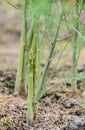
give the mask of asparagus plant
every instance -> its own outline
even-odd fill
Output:
[[[36,117],[37,104],[43,94],[46,91],[44,85],[46,78],[47,72],[51,63],[54,51],[56,46],[56,42],[58,38],[61,25],[63,21],[63,19],[66,15],[65,14],[66,9],[65,8],[66,5],[65,4],[68,0],[62,1],[64,0],[59,1],[60,5],[60,12],[57,12],[57,15],[59,18],[56,17],[55,19],[54,14],[52,14],[54,6],[52,6],[57,4],[57,1],[55,0],[42,0],[44,1],[36,0],[24,0],[24,7],[23,14],[22,29],[21,38],[20,49],[19,60],[17,74],[16,80],[15,91],[19,93],[19,94],[23,94],[28,96],[28,102],[27,109],[28,107],[27,114],[27,122],[28,120],[32,121],[34,117]],[[50,35],[51,32],[53,31],[47,28],[52,27],[52,23],[54,24],[53,20],[57,21],[57,26],[55,26],[56,30],[53,34],[53,38],[49,36],[45,37],[47,39],[48,37],[50,44],[51,42],[51,47],[49,51],[49,53],[44,69],[44,70],[41,74],[41,62],[42,58],[41,53],[45,51],[41,51],[42,48],[41,47],[42,42],[41,37],[45,36],[43,35],[48,35],[48,31]],[[77,71],[76,73],[77,55],[77,45],[79,26],[79,21],[81,10],[79,12],[79,4],[77,0],[76,9],[76,15],[77,15],[75,27],[74,27],[76,31],[74,40],[73,45],[73,77],[75,78]],[[40,27],[40,19],[44,19],[43,18],[45,19],[43,20],[45,24],[44,27],[45,27],[44,31],[41,32],[40,30],[44,30]],[[74,83],[73,85],[75,89],[76,87],[76,82],[74,79]],[[54,71],[53,69],[50,79],[53,77]],[[48,22],[50,17],[50,26],[48,26],[49,22]],[[69,30],[68,26],[67,24],[68,32]],[[49,19],[48,20],[48,21],[45,20]]]
[[[40,68],[40,49],[39,36],[39,32],[38,25],[37,23],[41,14],[42,14],[44,10],[44,6],[41,5],[42,4],[43,3],[38,0],[39,1],[35,1],[29,0],[31,1],[25,0],[24,8],[23,21],[22,30],[21,39],[20,52],[18,68],[15,91],[16,91],[20,94],[26,94],[26,88],[28,87],[28,115],[29,120],[32,120],[36,110],[36,104],[33,100],[35,95],[36,95],[38,83],[39,83],[40,75],[41,75]],[[33,16],[31,17],[31,21],[32,23],[29,30],[27,30],[28,26],[27,22],[28,20],[27,14],[29,14],[29,18],[30,16],[30,11]],[[47,5],[49,1],[44,1],[44,5],[46,6]],[[41,10],[40,15],[39,13],[37,17],[37,14],[39,10]],[[39,7],[38,11],[36,7],[36,6]],[[40,4],[40,7],[36,4]]]

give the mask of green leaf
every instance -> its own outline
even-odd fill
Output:
[[[8,126],[13,130],[15,130],[12,125],[8,122],[3,120],[0,120],[0,124],[3,124]]]

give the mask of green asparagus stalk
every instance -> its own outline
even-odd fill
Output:
[[[27,113],[28,111],[27,116],[27,121],[30,121],[28,120],[32,121],[33,119],[33,49],[32,47],[29,53],[29,59],[28,70],[29,74],[28,79],[28,108]]]
[[[25,1],[24,10],[23,18],[22,27],[21,39],[20,48],[19,60],[18,67],[17,75],[16,79],[15,90],[17,92],[20,94],[23,94],[21,93],[25,94],[26,92],[23,82],[24,79],[23,78],[24,62],[25,57],[23,56],[25,56],[25,52],[26,40],[26,30],[27,26],[26,19],[26,9],[27,1]]]

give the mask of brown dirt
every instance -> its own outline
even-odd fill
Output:
[[[77,102],[79,98],[77,96],[77,101],[76,98],[72,98],[71,89],[67,88],[64,86],[58,86],[56,89],[56,91],[52,91],[43,96],[38,105],[37,115],[36,119],[33,123],[29,124],[26,123],[27,103],[27,99],[25,99],[21,97],[14,94],[13,93],[14,89],[15,77],[15,72],[8,72],[10,71],[3,73],[4,72],[0,72],[0,119],[8,122],[11,123],[12,127],[16,130],[85,130],[85,108],[80,107],[77,103]],[[12,130],[9,126],[0,124],[0,130]]]

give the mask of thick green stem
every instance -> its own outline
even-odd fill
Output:
[[[33,84],[34,86],[33,81],[33,48],[31,48],[29,56],[29,60],[28,69],[29,74],[28,81],[28,110],[27,119],[28,121],[32,121],[33,119]]]
[[[38,38],[40,38],[38,25],[36,25],[36,72],[37,82],[37,86],[38,86],[40,80],[41,74],[41,58],[40,45],[40,39]],[[37,89],[38,89],[39,88],[37,88]]]
[[[36,22],[34,22],[33,30],[33,34],[31,46],[30,45],[31,49],[29,51],[29,60],[31,59],[33,63],[32,64],[29,62],[29,66],[33,66],[32,72],[30,69],[29,72],[31,71],[31,72],[33,76],[32,78],[31,76],[31,79],[30,78],[29,76],[28,80],[28,117],[29,121],[30,120],[34,118],[36,118],[36,114],[37,104],[38,103],[34,102],[34,98],[36,94],[37,88],[37,78],[38,78],[36,74],[37,72],[36,71],[36,67],[37,63],[36,65],[37,57],[37,36],[36,29],[37,25],[36,27]],[[32,80],[33,85],[29,83],[30,80],[31,80],[31,82]],[[31,100],[30,97],[30,96],[33,98]],[[32,106],[30,108],[30,103]],[[30,86],[31,89],[29,89]],[[32,93],[34,95],[31,95]],[[31,115],[29,114],[32,113]],[[29,103],[29,99],[30,101]]]
[[[29,1],[25,0],[25,9],[24,13],[25,17],[25,38],[24,51],[24,57],[23,62],[25,63],[23,63],[22,76],[22,80],[20,88],[20,94],[28,95],[27,94],[27,89],[26,76],[26,71],[27,73],[26,66],[26,49],[25,49],[27,45],[27,11],[26,13],[28,6],[28,2]]]
[[[38,89],[38,85],[40,80],[41,72],[41,59],[40,55],[41,57],[40,52],[40,45],[39,36],[40,38],[39,33],[38,25],[39,24],[35,23],[34,36],[34,74],[33,72],[34,76],[34,99],[35,97],[36,96]],[[33,102],[34,114],[34,118],[36,118],[37,102],[35,102],[35,99]]]
[[[22,86],[23,80],[23,73],[24,67],[23,69],[24,65],[24,60],[25,56],[24,58],[25,51],[26,37],[26,0],[25,2],[24,11],[23,18],[22,27],[21,40],[20,50],[19,59],[18,68],[16,80],[15,91],[16,91],[21,94],[23,93],[23,95],[26,91],[25,90],[24,83]]]
[[[34,101],[34,98],[36,94],[37,88],[37,83],[36,70],[36,66],[37,68],[36,63],[36,47],[37,43],[36,38],[37,40],[36,31],[36,21],[34,27],[33,40],[33,45],[32,43],[33,47],[33,109],[34,115],[33,115],[35,120],[36,116],[36,109],[37,105]]]

